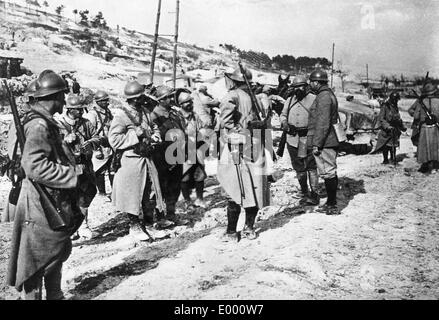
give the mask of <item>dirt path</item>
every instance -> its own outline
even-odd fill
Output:
[[[238,243],[222,243],[221,238],[225,223],[224,200],[215,179],[209,179],[208,188],[209,211],[192,212],[189,216],[193,222],[191,226],[177,228],[167,239],[150,244],[132,243],[127,235],[127,220],[113,211],[111,204],[98,197],[90,211],[95,213],[91,222],[100,235],[94,240],[76,245],[64,269],[64,289],[69,299],[408,299],[439,298],[438,273],[439,259],[438,215],[436,211],[439,199],[433,191],[438,189],[438,174],[427,176],[418,173],[409,138],[404,136],[400,153],[401,162],[397,168],[381,165],[381,156],[347,156],[339,158],[341,189],[338,194],[342,215],[334,217],[296,209],[297,200],[291,198],[297,186],[287,155],[276,165],[284,171],[284,177],[272,186],[273,206],[263,211],[257,224],[261,230],[259,239],[252,242],[244,239]],[[5,269],[10,226],[2,225],[0,260],[1,272]],[[14,299],[18,295],[11,289],[2,287],[0,297]]]

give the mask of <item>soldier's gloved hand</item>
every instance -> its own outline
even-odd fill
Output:
[[[318,157],[319,156],[321,155],[321,151],[318,147],[314,146],[313,149],[313,154]]]
[[[76,134],[72,133],[65,135],[64,141],[69,144],[70,144],[76,141],[77,138]]]

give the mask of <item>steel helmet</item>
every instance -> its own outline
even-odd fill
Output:
[[[438,88],[431,83],[427,83],[422,89],[421,91],[423,96],[429,96],[434,95]]]
[[[313,71],[310,76],[309,80],[311,81],[328,82],[328,74],[324,71],[320,69],[316,69],[318,70]]]
[[[307,77],[303,75],[297,75],[293,80],[292,87],[298,87],[307,85]]]
[[[67,84],[65,80],[58,74],[51,70],[44,70],[39,76],[36,81],[35,90],[33,97],[38,98],[46,97],[52,95],[62,92],[67,93],[69,89]]]
[[[24,102],[29,103],[31,99],[29,98],[33,98],[36,91],[36,79],[32,81],[31,81],[28,85],[25,91],[23,97],[24,95]]]
[[[158,101],[162,100],[170,96],[174,95],[175,91],[170,87],[165,85],[161,85],[156,88],[155,95]]]
[[[85,107],[84,103],[84,99],[80,96],[76,94],[70,94],[66,100],[66,108],[69,109],[84,109]]]
[[[232,80],[241,82],[245,82],[245,80],[241,72],[240,68],[236,69],[235,69],[233,73],[224,73],[226,74],[224,75]],[[244,69],[245,75],[248,81],[251,81],[252,79],[252,75],[251,71],[248,68],[244,67]]]
[[[125,97],[127,100],[137,98],[144,94],[145,90],[145,86],[140,84],[138,81],[131,81],[127,83],[125,87],[124,92]]]
[[[94,96],[95,102],[101,102],[99,101],[109,100],[109,96],[108,93],[102,90],[98,90]]]
[[[193,99],[190,93],[186,92],[181,92],[178,97],[178,105],[184,105],[182,104],[186,103],[190,101],[193,101]]]

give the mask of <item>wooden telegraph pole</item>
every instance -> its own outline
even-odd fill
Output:
[[[367,87],[369,87],[369,71],[368,64],[366,64],[366,75]]]
[[[150,74],[151,72],[150,79],[151,83],[153,83],[154,77],[155,61],[158,43],[159,29],[160,18],[161,12],[161,0],[158,0],[158,7],[156,23],[154,39],[152,56],[151,59],[151,65]]]
[[[180,0],[177,0],[176,3],[176,14],[175,31],[174,46],[173,65],[173,87],[175,90],[176,86],[176,82],[177,66],[178,40],[179,24],[179,10]]]
[[[334,63],[335,47],[335,43],[333,43],[332,55],[331,72],[331,90],[333,87],[333,79],[334,67]]]

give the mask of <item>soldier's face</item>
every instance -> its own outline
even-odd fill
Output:
[[[109,100],[105,100],[101,101],[99,101],[98,100],[97,105],[104,109],[107,109],[109,105]]]
[[[312,91],[316,92],[318,90],[319,86],[319,82],[317,81],[311,81],[310,83],[310,87]]]
[[[65,98],[65,93],[61,92],[59,93],[58,93],[56,98],[55,101],[55,113],[57,112],[61,114],[63,111],[63,107],[64,107],[66,103]]]
[[[70,109],[68,113],[69,113],[69,115],[72,119],[76,120],[82,117],[84,112],[84,110],[82,109]]]

